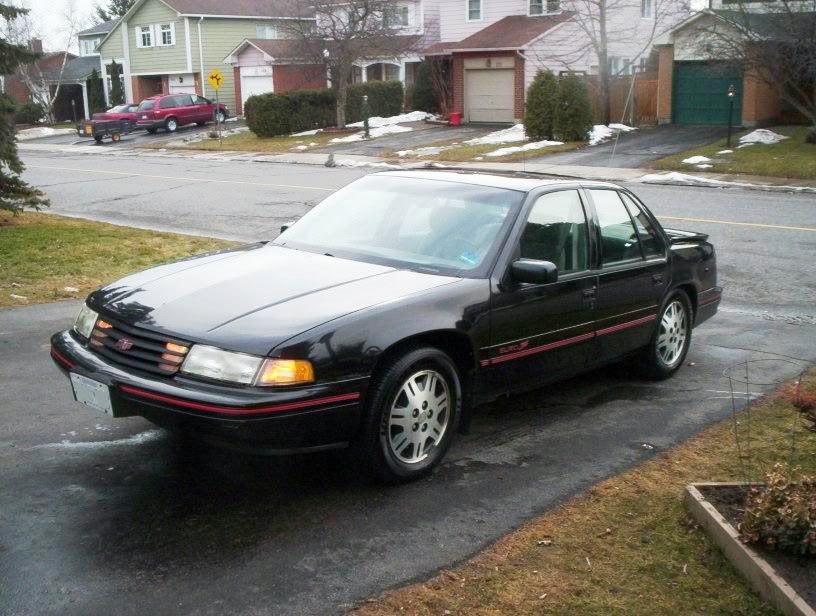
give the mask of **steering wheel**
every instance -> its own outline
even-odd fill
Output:
[[[456,259],[469,265],[475,265],[475,262],[465,257],[464,252],[472,252],[477,259],[481,252],[481,247],[470,239],[459,236],[455,236],[450,238],[445,238],[445,240],[439,244],[438,248],[432,252],[433,255],[448,260]]]

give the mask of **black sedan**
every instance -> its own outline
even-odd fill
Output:
[[[363,468],[389,482],[421,477],[438,464],[473,407],[507,393],[535,387],[628,357],[650,378],[667,378],[683,364],[694,327],[715,314],[722,294],[717,284],[715,251],[705,235],[664,229],[635,195],[622,187],[604,183],[561,181],[510,175],[429,170],[370,174],[332,195],[274,240],[167,264],[125,278],[89,295],[72,329],[53,335],[51,356],[70,378],[76,400],[116,417],[140,415],[161,426],[193,434],[210,441],[257,452],[282,453],[352,446]]]

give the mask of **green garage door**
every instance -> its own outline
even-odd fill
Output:
[[[742,74],[731,66],[707,62],[675,62],[673,74],[673,122],[679,124],[705,124],[726,125],[728,121],[729,101],[727,94],[730,85],[734,85],[733,125],[741,125],[742,85]]]

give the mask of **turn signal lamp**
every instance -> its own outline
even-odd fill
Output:
[[[264,363],[257,379],[256,384],[262,386],[272,386],[300,384],[309,383],[314,381],[314,370],[312,365],[309,361],[303,360],[281,359],[267,359]]]

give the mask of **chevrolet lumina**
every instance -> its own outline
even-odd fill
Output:
[[[167,264],[134,274],[90,294],[70,330],[53,335],[51,356],[70,378],[76,400],[116,417],[141,415],[157,425],[197,435],[209,441],[259,452],[284,453],[352,446],[364,469],[386,481],[404,481],[423,476],[439,463],[472,407],[511,392],[533,388],[627,357],[651,378],[667,378],[683,364],[694,327],[715,314],[720,300],[714,248],[703,234],[664,229],[634,193],[613,184],[547,180],[527,176],[424,170],[376,173],[357,180],[325,200],[273,240]]]

